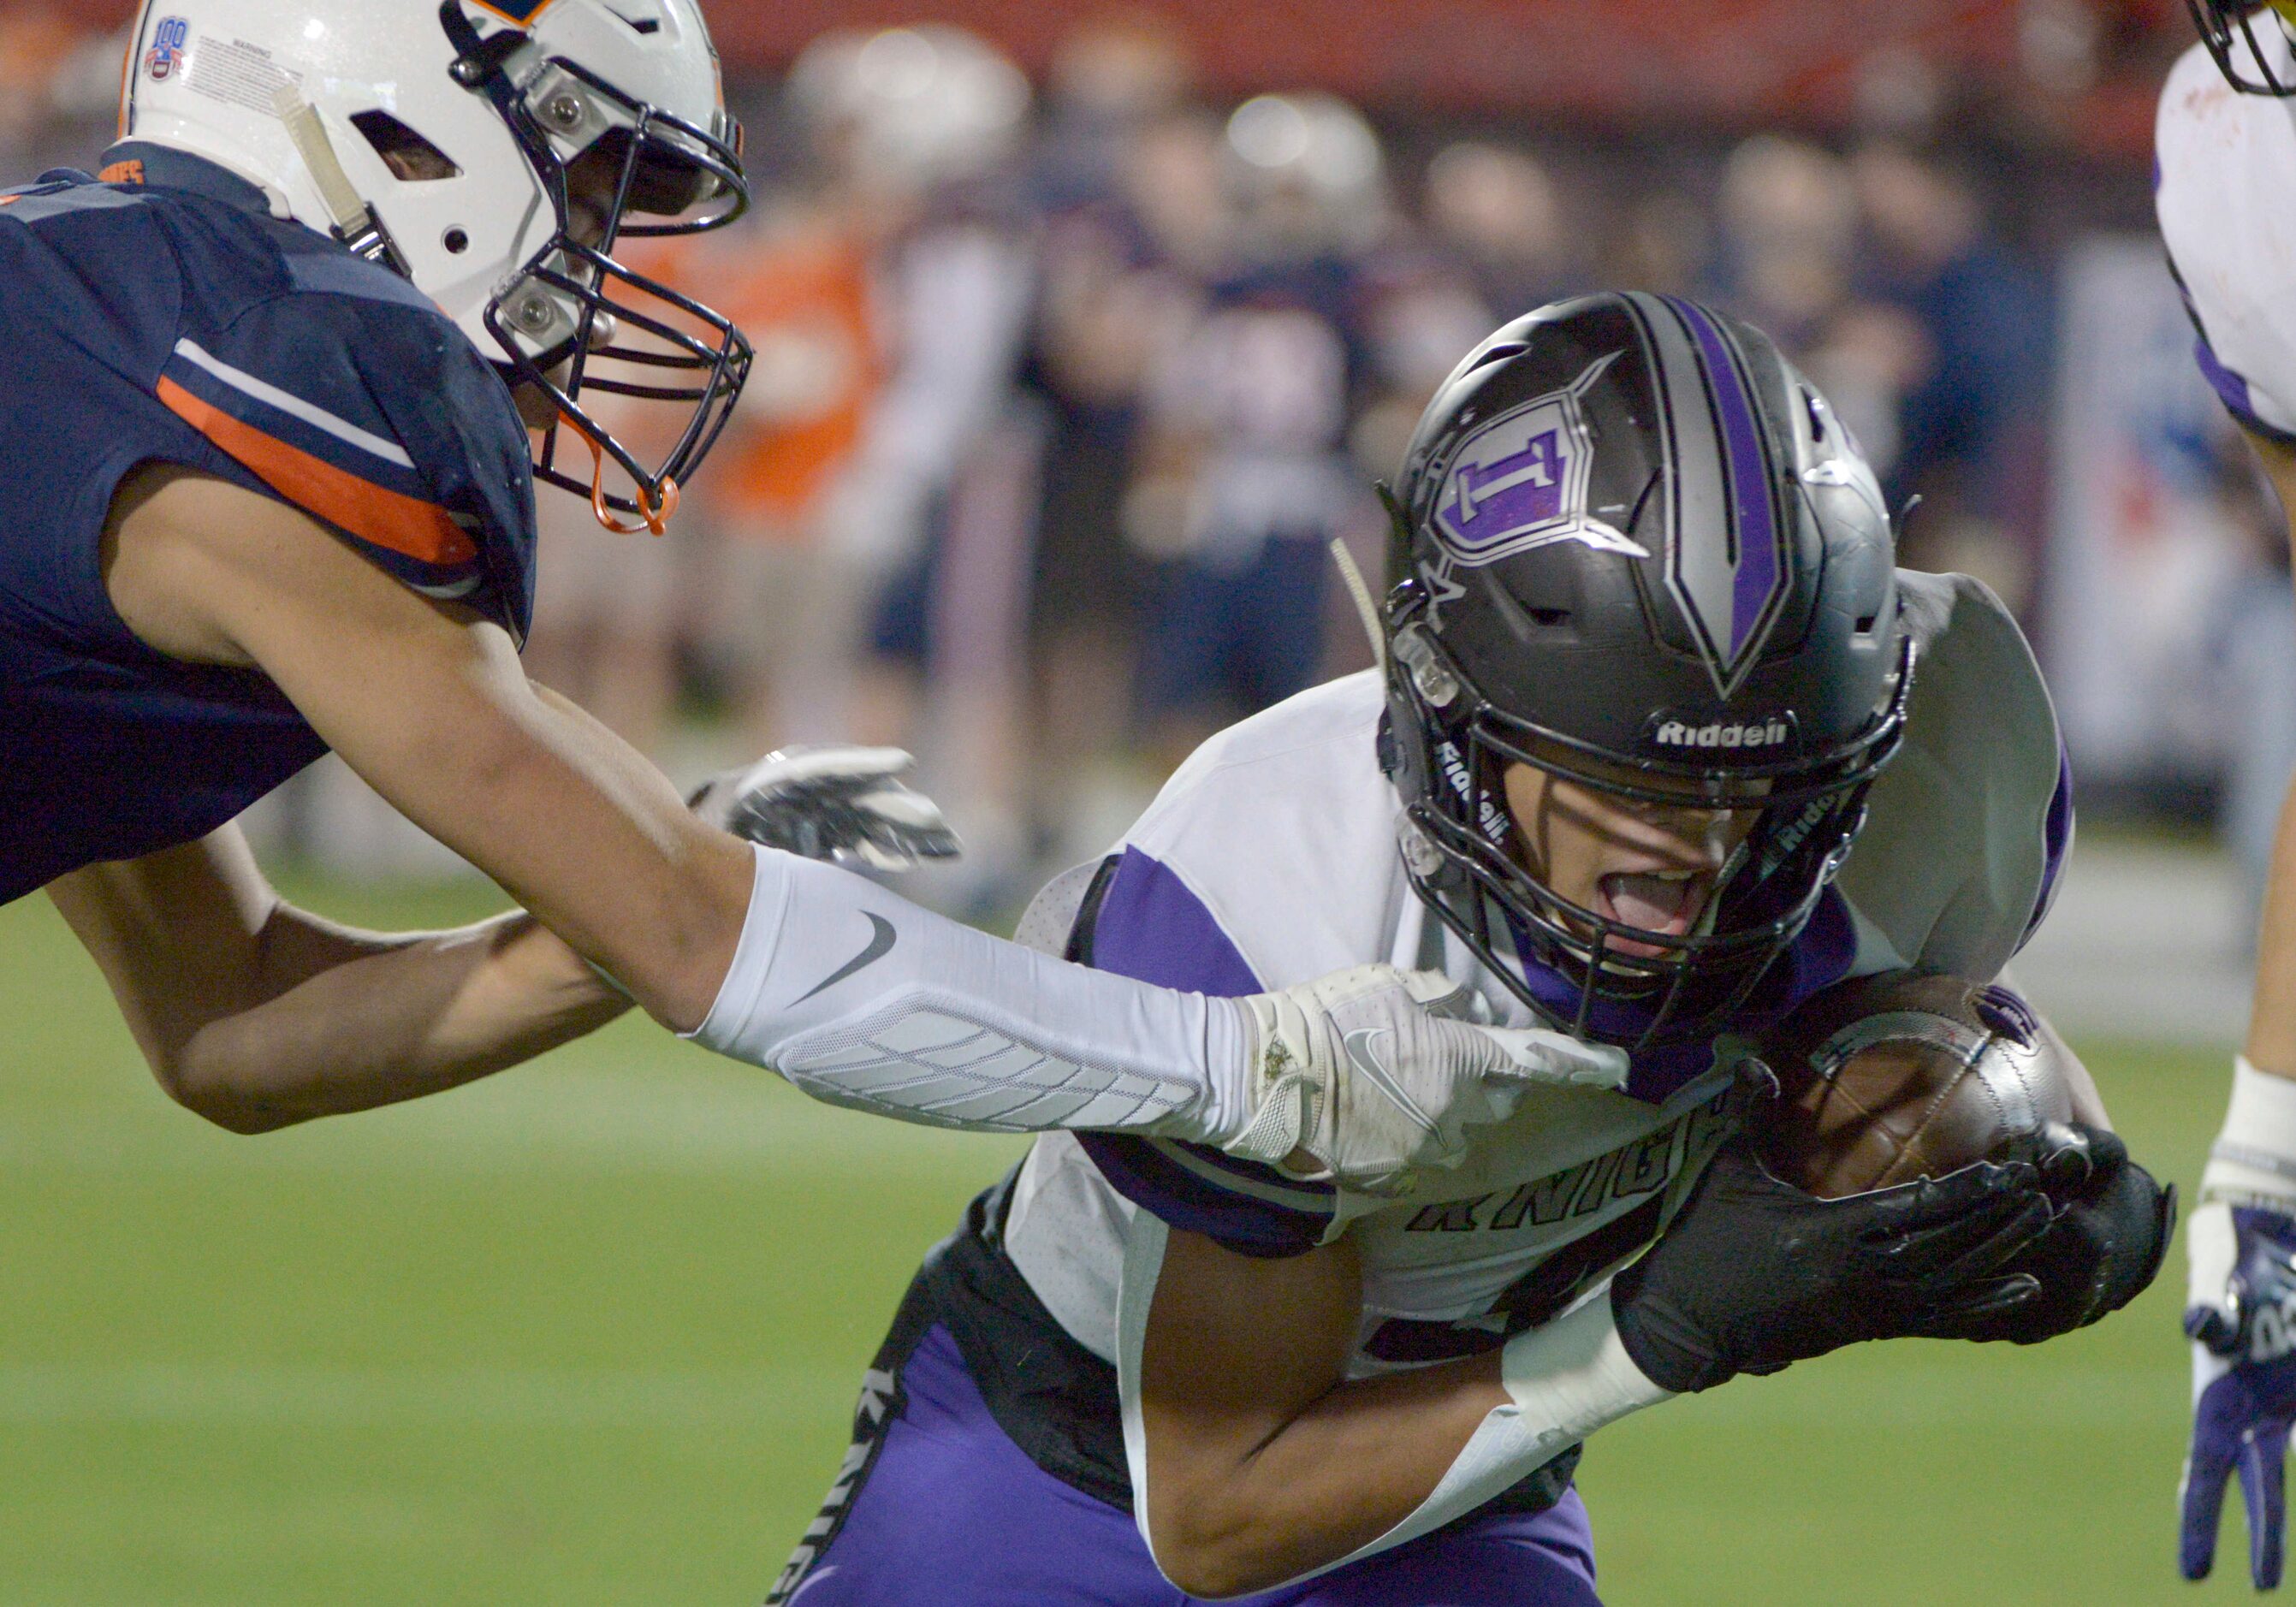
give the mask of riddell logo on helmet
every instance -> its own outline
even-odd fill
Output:
[[[1698,724],[1661,716],[1652,727],[1649,740],[1655,745],[1689,750],[1752,750],[1783,746],[1792,740],[1794,726],[1791,714],[1747,722],[1711,722]]]

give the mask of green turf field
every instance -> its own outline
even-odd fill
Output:
[[[512,1607],[751,1603],[761,1595],[832,1473],[859,1373],[918,1255],[1019,1148],[834,1112],[635,1022],[485,1086],[411,1107],[249,1140],[221,1134],[168,1104],[148,1080],[91,967],[38,898],[0,910],[0,1595],[5,1607],[286,1607],[288,1603]],[[2197,1592],[2173,1578],[2173,1504],[2186,1385],[2170,1279],[2103,1327],[2034,1351],[1916,1344],[1872,1348],[1644,1414],[1590,1446],[1583,1476],[1613,1603],[2102,1603],[2210,1600],[2248,1594],[2235,1519],[2218,1579]],[[2188,1185],[2223,1106],[2226,1056],[2084,1045],[2136,1152]],[[303,890],[329,913],[390,926],[445,922],[485,908],[480,894]]]

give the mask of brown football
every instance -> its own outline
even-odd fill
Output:
[[[2060,1052],[2013,994],[1953,977],[1898,972],[1841,983],[1812,997],[1763,1039],[1759,1053],[1780,1080],[1782,1098],[1758,1115],[1755,1138],[1764,1160],[1777,1176],[1822,1197],[1836,1197],[1939,1176],[2012,1148],[2017,1140],[2074,1115],[2072,1084]]]

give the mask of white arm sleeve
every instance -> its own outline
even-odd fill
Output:
[[[1502,1355],[1502,1378],[1513,1402],[1488,1412],[1436,1487],[1416,1509],[1386,1532],[1355,1551],[1276,1587],[1284,1587],[1402,1545],[1473,1511],[1604,1425],[1672,1396],[1650,1381],[1628,1356],[1614,1327],[1607,1284],[1560,1317],[1508,1341]],[[1141,1404],[1142,1361],[1148,1316],[1168,1237],[1165,1225],[1144,1209],[1133,1213],[1121,1273],[1117,1326],[1119,1399],[1136,1524],[1153,1558],[1156,1546],[1148,1519],[1148,1456]]]
[[[922,910],[847,870],[758,848],[750,908],[731,966],[709,1013],[690,1037],[721,1054],[774,1070],[812,1097],[922,1124],[1005,1133],[1071,1127],[1131,1129],[1217,1143],[1247,1101],[1245,1016],[1233,1002],[1166,989],[1059,961]]]

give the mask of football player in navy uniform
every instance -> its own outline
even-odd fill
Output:
[[[1236,994],[1373,958],[1434,969],[1501,1020],[1568,1028],[1630,1054],[1623,1086],[1540,1088],[1409,1201],[1370,1200],[1147,1135],[1050,1134],[926,1260],[865,1384],[854,1452],[770,1599],[797,1607],[1085,1601],[1116,1607],[1244,1597],[1259,1607],[1582,1607],[1595,1601],[1591,1534],[1570,1477],[1582,1439],[1629,1411],[1858,1341],[1908,1334],[2034,1341],[2103,1316],[2151,1281],[2169,1235],[2169,1201],[2104,1128],[2090,1087],[2075,1101],[2087,1119],[2020,1159],[1826,1201],[1776,1182],[1737,1137],[1749,1097],[1726,1041],[1758,1037],[1804,998],[1842,979],[1913,970],[1991,980],[2042,918],[2071,827],[2054,713],[2022,635],[1978,582],[1893,570],[1890,525],[1872,472],[1823,398],[1756,332],[1690,302],[1631,292],[1561,302],[1503,328],[1466,359],[1429,406],[1398,481],[1385,667],[1320,685],[1216,736],[1186,762],[1109,860],[1039,896],[1071,955],[1143,979]],[[2029,1045],[2046,1029],[2005,988],[1985,1006]]]
[[[2182,1489],[2179,1568],[2187,1578],[2205,1578],[2213,1566],[2222,1496],[2236,1470],[2246,1500],[2251,1581],[2260,1590],[2277,1587],[2284,1563],[2284,1464],[2296,1408],[2296,798],[2283,808],[2264,897],[2251,1016],[2222,1131],[2212,1147],[2187,1234],[2189,1283],[2184,1326],[2193,1341],[2194,1426]],[[2156,128],[2156,206],[2161,234],[2196,330],[2199,366],[2240,426],[2290,518],[2296,521],[2296,283],[2286,196],[2295,181],[2296,6],[2277,4],[2252,11],[2240,0],[2189,0],[2203,38],[2176,64],[2162,91]]]
[[[737,397],[749,350],[726,318],[618,262],[617,242],[723,223],[745,203],[736,133],[694,0],[151,0],[135,24],[118,143],[95,176],[62,170],[0,197],[0,901],[44,887],[101,965],[161,1082],[194,1110],[243,1131],[422,1095],[537,1053],[636,1003],[664,1023],[825,1098],[915,1120],[1005,1131],[1078,1123],[1156,1131],[1383,1188],[1461,1152],[1463,1124],[1505,1113],[1529,1076],[1614,1076],[1617,1066],[1558,1036],[1496,1035],[1419,1011],[1412,980],[1385,970],[1236,1004],[1105,978],[928,916],[846,871],[741,840],[693,812],[642,758],[519,668],[533,586],[535,478],[579,491],[606,522],[659,530]],[[232,819],[327,749],[531,911],[457,933],[390,935],[348,931],[286,906],[258,874]],[[766,843],[900,857],[933,845],[936,822],[865,758],[721,785],[705,811]],[[1392,1029],[1399,1078],[1360,1082],[1337,1044],[1342,1021]],[[647,459],[600,422],[594,392],[668,410]]]

